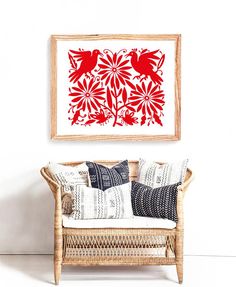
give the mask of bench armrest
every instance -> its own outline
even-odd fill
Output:
[[[47,182],[50,188],[53,193],[54,196],[54,198],[57,193],[61,193],[61,188],[59,184],[55,181],[53,179],[50,175],[46,167],[42,167],[44,168],[41,168],[40,172],[43,177]]]

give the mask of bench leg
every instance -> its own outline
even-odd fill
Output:
[[[184,227],[183,220],[183,193],[182,189],[178,189],[177,205],[178,223],[177,221],[176,232],[175,252],[176,258],[176,267],[178,278],[179,283],[180,285],[183,281],[183,242],[184,230],[183,225]]]
[[[61,275],[61,262],[59,261],[54,261],[54,273],[55,285],[59,285],[59,283]]]
[[[179,263],[177,263],[176,266],[177,273],[179,284],[182,284],[183,280],[183,262]]]
[[[178,232],[177,231],[176,240],[176,267],[178,278],[179,283],[181,284],[183,281],[183,230]]]
[[[58,285],[60,280],[61,275],[62,261],[63,238],[62,233],[62,226],[61,207],[61,196],[60,192],[57,192],[55,196],[56,198],[55,205],[54,224],[54,274],[55,284]]]

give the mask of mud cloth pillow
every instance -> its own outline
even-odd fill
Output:
[[[72,204],[71,193],[74,188],[74,185],[82,185],[87,186],[89,185],[89,181],[88,168],[86,164],[87,163],[83,163],[75,166],[66,166],[61,164],[50,162],[48,165],[48,169],[53,179],[61,186],[62,198],[62,213],[66,214],[70,214],[72,211]]]
[[[187,169],[188,159],[171,163],[159,164],[155,162],[151,161],[147,161],[143,159],[140,159],[139,162],[137,181],[153,188],[169,185],[180,182],[182,183],[184,180],[186,173]]]
[[[104,191],[100,189],[77,185],[72,192],[72,201],[73,199],[72,212],[69,218],[78,219],[109,219],[128,218],[133,217],[133,214],[131,200],[131,182],[122,185],[116,186],[109,188]]]
[[[87,161],[86,163],[89,169],[89,173],[91,184],[92,187],[97,188],[103,190],[105,190],[111,187],[123,184],[129,182],[129,171],[128,160],[125,160],[121,162],[110,168],[107,167],[96,163]]]
[[[180,182],[175,184],[161,187],[157,188],[152,188],[146,185],[133,181],[132,182],[132,189],[131,193],[133,213],[134,215],[139,216],[155,217],[159,218],[168,219],[177,222],[177,210],[176,206],[177,202],[178,187],[181,183]]]

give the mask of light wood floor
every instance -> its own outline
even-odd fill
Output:
[[[149,267],[95,267],[91,268],[73,267],[63,267],[61,286],[97,287],[123,287],[127,286],[144,287],[146,283],[148,287],[157,286],[165,287],[166,286],[180,286],[177,282],[177,277],[174,266],[153,266]],[[51,255],[0,255],[0,287],[15,286],[33,287],[42,286],[53,286],[53,261]],[[185,267],[184,282],[181,286],[194,287],[211,287],[209,286],[220,287],[225,286],[227,287],[236,286],[236,257],[218,257],[196,256],[185,256]]]

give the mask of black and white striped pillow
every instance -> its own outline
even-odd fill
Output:
[[[169,185],[180,182],[182,183],[184,180],[186,173],[187,169],[188,159],[171,163],[160,164],[152,161],[147,161],[143,159],[140,159],[139,162],[138,174],[137,181],[153,188]]]
[[[128,160],[125,160],[121,162],[110,168],[107,167],[96,163],[87,161],[86,163],[88,167],[91,185],[93,188],[97,188],[103,190],[105,190],[111,187],[120,185],[129,182],[129,171]]]
[[[138,216],[142,216],[162,218],[171,220],[177,222],[177,201],[178,187],[181,183],[180,182],[175,184],[161,187],[157,188],[152,188],[146,185],[133,181],[132,182],[132,188],[131,192],[132,206],[134,215]]]

